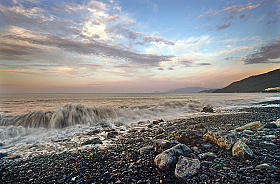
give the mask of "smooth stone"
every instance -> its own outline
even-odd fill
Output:
[[[201,161],[201,166],[209,167],[213,165],[213,162],[209,161]]]
[[[207,149],[211,149],[212,147],[212,145],[210,144],[201,144],[201,146]]]
[[[0,159],[7,156],[7,153],[0,153]]]
[[[190,148],[187,146],[183,144],[179,144],[175,146],[167,150],[166,150],[155,157],[154,162],[155,166],[161,170],[166,171],[172,169],[170,168],[174,168],[177,162],[178,157],[181,156],[190,156],[192,152]]]
[[[116,135],[120,134],[116,131],[111,131],[107,133],[106,138],[115,138],[116,136]]]
[[[160,153],[179,144],[181,144],[177,141],[172,141],[161,139],[154,139],[153,142],[153,147],[155,151]]]
[[[196,153],[200,153],[199,148],[195,146],[191,147],[191,149]]]
[[[276,136],[274,135],[266,135],[261,137],[263,138],[261,139],[267,140],[276,139]]]
[[[241,157],[243,158],[247,156],[253,157],[251,156],[253,156],[253,152],[241,139],[237,141],[234,145],[232,149],[232,155],[235,156]]]
[[[278,127],[277,126],[275,123],[269,123],[265,125],[264,128],[274,129]]]
[[[273,170],[276,170],[276,167],[274,166],[272,166],[266,163],[258,165],[254,168],[259,169]]]
[[[258,121],[254,121],[256,122],[252,122],[240,127],[236,128],[236,131],[240,131],[238,132],[245,130],[261,130],[262,128],[262,126],[260,122]]]
[[[260,142],[259,145],[261,147],[268,150],[277,150],[277,145],[273,143],[265,141],[264,142]]]
[[[7,159],[13,160],[19,158],[21,158],[20,155],[12,155],[4,158]]]
[[[209,180],[209,178],[206,174],[202,174],[200,177],[200,180],[205,181]]]
[[[226,149],[230,149],[236,141],[237,139],[237,132],[234,130],[230,131],[209,131],[205,134],[204,134],[203,138],[209,140],[213,142],[219,146],[221,147],[225,147]]]
[[[160,124],[160,123],[165,121],[161,119],[159,120],[154,120],[152,123],[156,125]]]
[[[206,152],[208,153],[199,154],[198,156],[200,160],[208,160],[209,161],[210,160],[211,161],[215,159],[216,157],[217,159],[217,155],[211,152]]]
[[[154,150],[153,146],[148,146],[140,148],[139,152],[141,153],[139,154],[148,154],[153,150]]]
[[[246,130],[248,129],[244,130],[243,129],[243,133],[251,135],[253,135],[255,133],[251,130]]]
[[[192,176],[197,174],[200,168],[200,161],[197,159],[188,158],[183,156],[180,156],[177,164],[176,165],[175,172],[175,176],[178,178],[185,180],[191,177]]]
[[[94,144],[103,144],[101,140],[98,138],[93,138],[95,139],[91,139],[86,141],[81,144],[83,147],[83,145]]]

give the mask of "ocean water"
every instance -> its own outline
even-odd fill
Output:
[[[98,137],[106,144],[110,142],[105,139],[105,129],[115,129],[120,132],[124,133],[132,128],[146,127],[149,122],[156,119],[162,119],[167,120],[202,115],[201,110],[204,106],[208,105],[212,106],[217,113],[221,113],[234,112],[236,109],[255,106],[260,106],[258,103],[267,101],[280,100],[280,94],[257,93],[231,94],[197,93],[183,94],[143,94],[0,94],[0,142],[3,146],[0,147],[0,153],[6,153],[9,155],[19,155],[23,158],[42,154],[57,153],[65,151],[72,151],[78,149],[84,149],[93,145],[82,146],[81,144],[86,141],[94,137],[86,133],[99,129],[99,133],[93,136]],[[140,120],[143,124],[139,125]]]

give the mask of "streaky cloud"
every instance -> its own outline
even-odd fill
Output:
[[[276,41],[276,42],[269,43],[269,44],[262,47],[254,53],[246,56],[244,60],[244,63],[247,64],[251,64],[268,63],[280,63],[280,41]],[[272,61],[272,60],[276,60],[277,61]]]

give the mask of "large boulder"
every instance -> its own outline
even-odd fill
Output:
[[[208,112],[213,113],[214,111],[212,107],[208,105],[207,106],[202,108],[204,109],[200,112]]]
[[[192,176],[197,174],[200,168],[200,161],[197,159],[188,158],[183,156],[180,156],[177,164],[176,165],[175,172],[175,176],[178,178],[186,180]]]
[[[153,142],[153,147],[155,151],[160,153],[168,149],[173,147],[174,146],[178,145],[176,144],[181,144],[177,141],[172,141],[161,139],[154,139]]]
[[[154,162],[155,166],[161,170],[166,171],[172,169],[170,168],[174,168],[177,162],[179,156],[190,156],[192,152],[190,148],[183,144],[179,144],[163,152],[155,157]]]
[[[205,134],[204,134],[203,138],[209,140],[213,142],[219,146],[221,147],[225,147],[226,149],[230,149],[237,140],[237,132],[234,130],[230,131],[209,131]]]
[[[252,122],[240,127],[236,128],[236,131],[240,131],[238,132],[245,130],[261,130],[263,128],[260,122],[258,121],[254,121],[256,122]]]
[[[232,149],[232,154],[233,156],[237,156],[242,158],[249,157],[247,156],[251,157],[253,156],[253,152],[241,139],[237,141],[234,145]]]

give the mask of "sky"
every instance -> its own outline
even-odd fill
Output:
[[[189,87],[222,88],[235,81],[254,75],[280,68],[280,0],[196,0],[102,0],[98,1],[92,0],[0,0],[0,93],[126,93],[164,91],[180,88]]]

